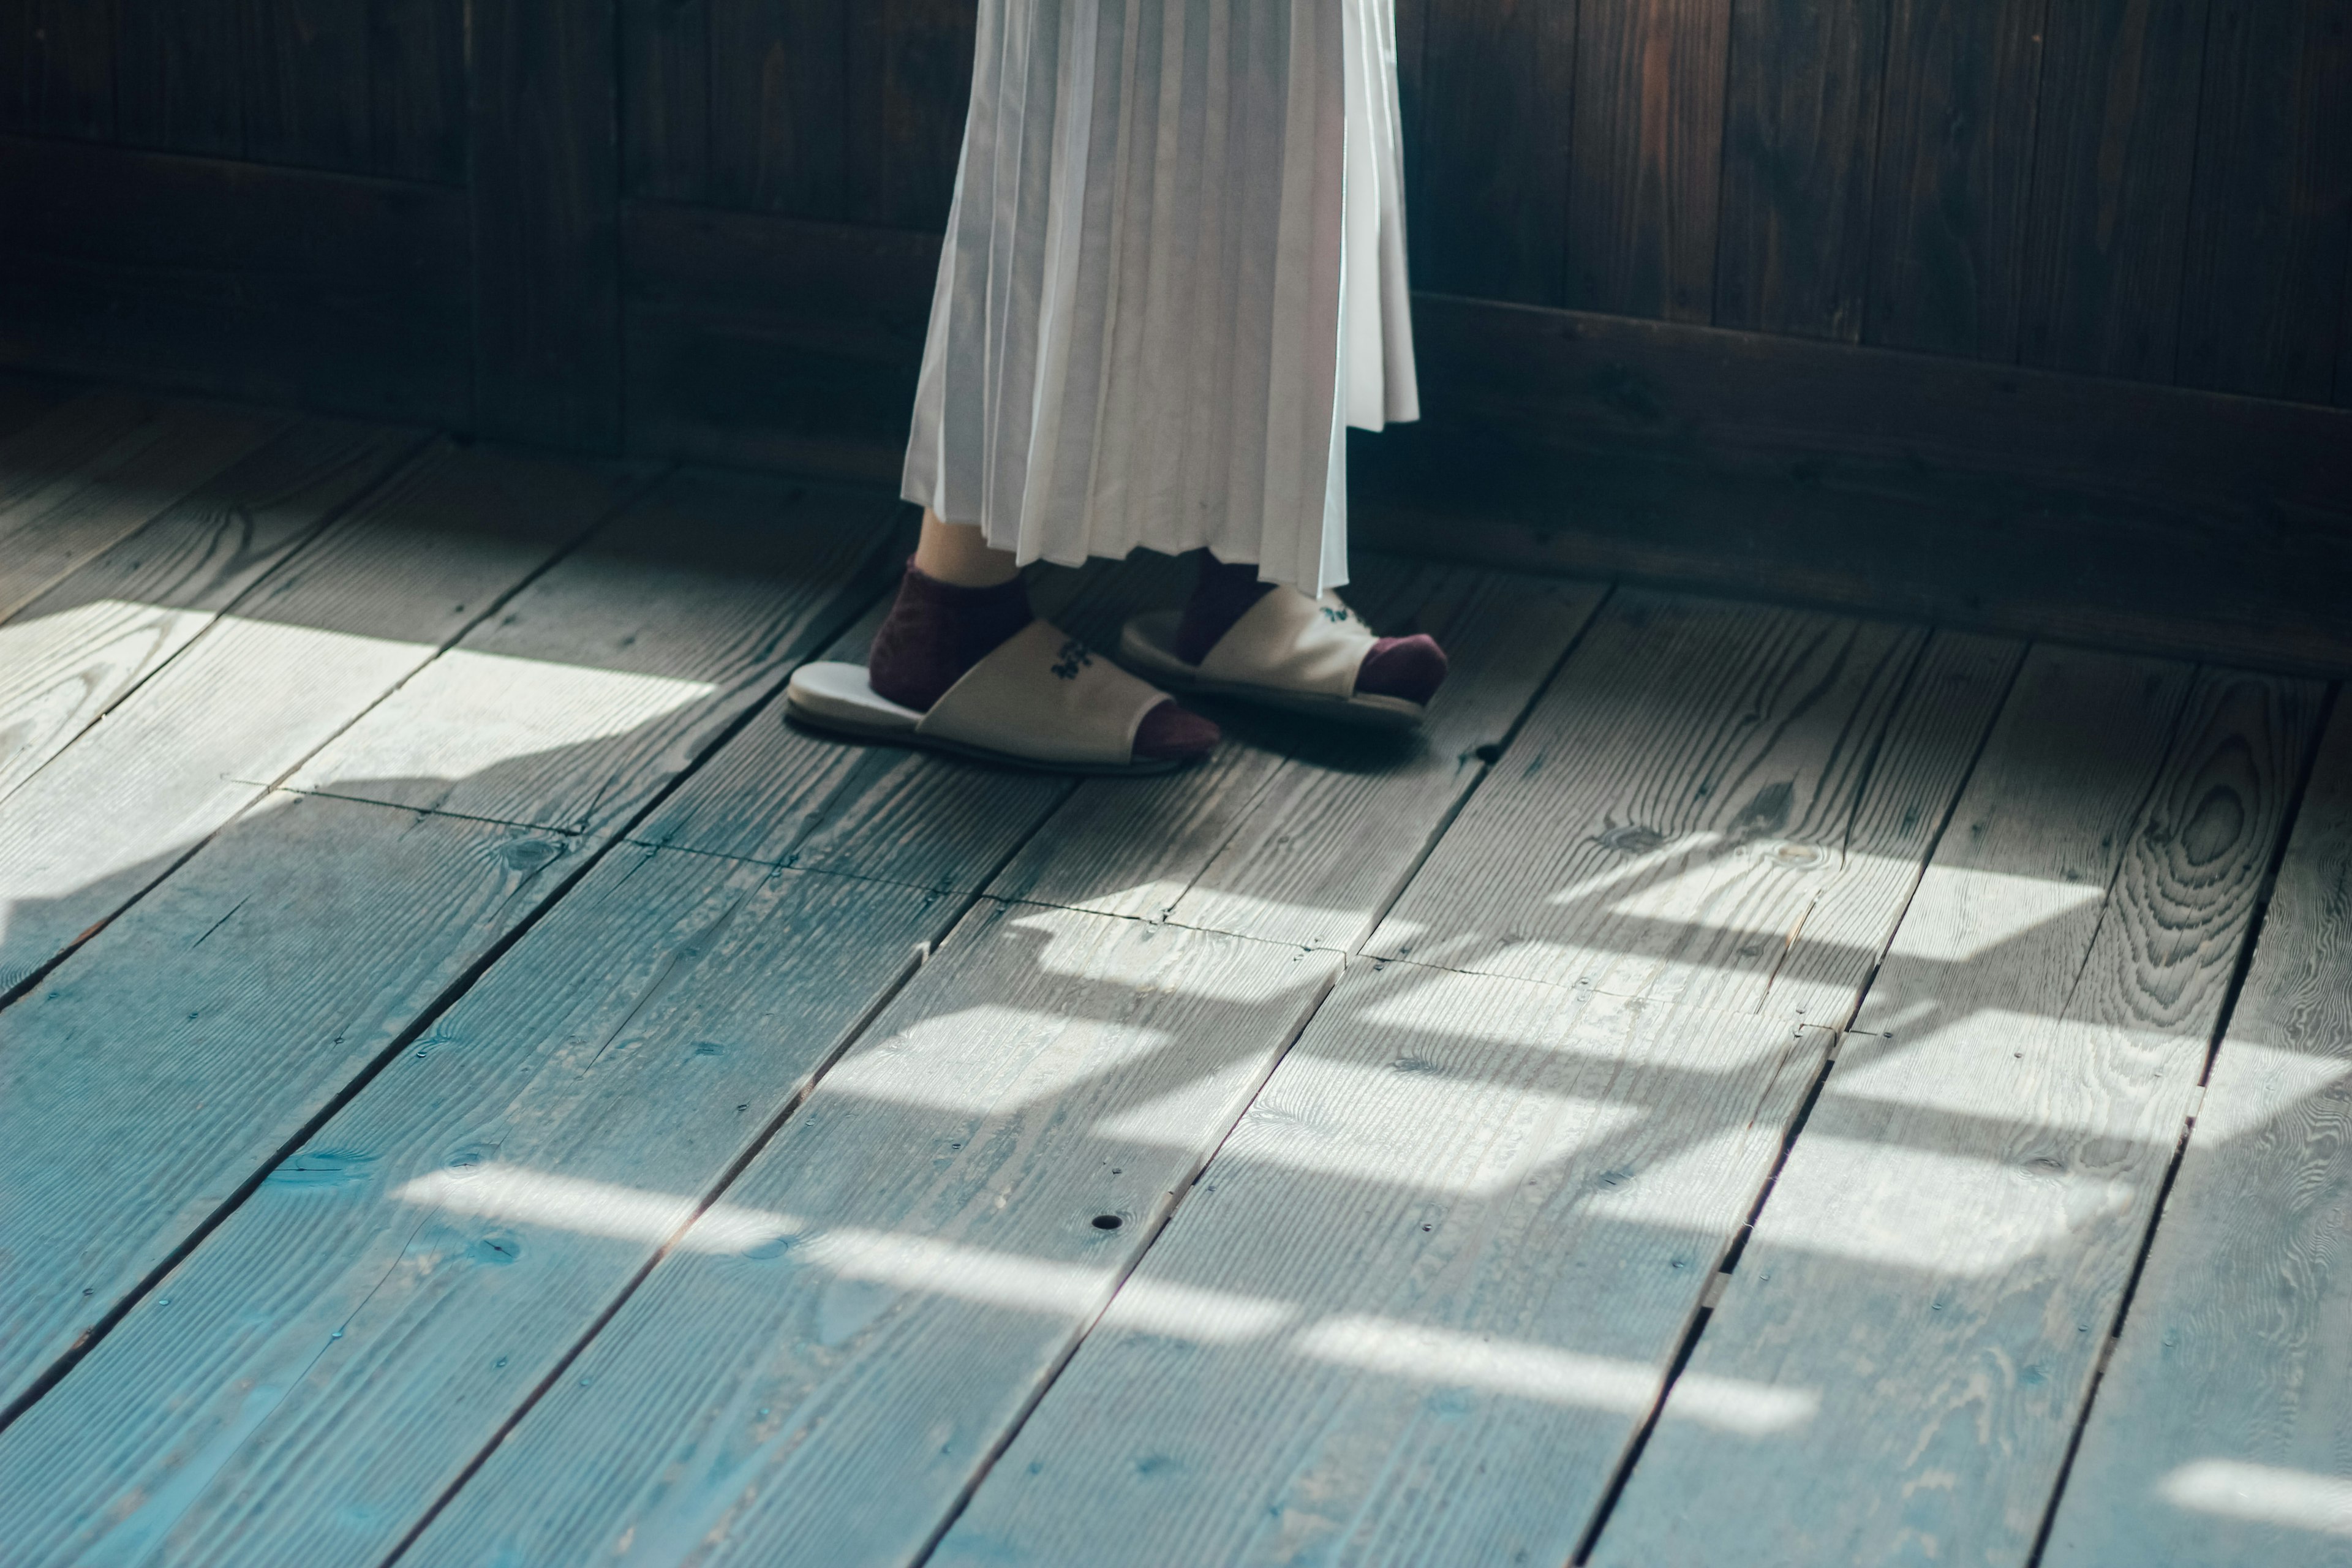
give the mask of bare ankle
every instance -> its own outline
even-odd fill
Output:
[[[918,569],[934,581],[960,587],[986,588],[1008,583],[1019,574],[1014,554],[991,548],[979,526],[949,522],[927,508],[913,561]]]

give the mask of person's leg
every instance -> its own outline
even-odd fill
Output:
[[[913,562],[929,578],[961,587],[986,588],[1010,583],[1019,573],[1013,553],[990,548],[979,525],[949,523],[926,507]]]

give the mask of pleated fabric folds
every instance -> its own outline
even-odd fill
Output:
[[[1405,262],[1391,0],[981,0],[973,94],[923,362],[902,493],[951,521],[980,524],[992,546],[1067,565],[1145,547],[1173,553],[1206,545],[1226,561],[1258,563],[1261,577],[1317,592],[1347,580],[1344,430],[1417,417]]]

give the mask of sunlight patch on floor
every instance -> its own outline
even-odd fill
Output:
[[[2164,1477],[2156,1489],[2159,1497],[2179,1509],[2249,1521],[2352,1539],[2352,1479],[2294,1469],[2208,1458],[2183,1465]]]

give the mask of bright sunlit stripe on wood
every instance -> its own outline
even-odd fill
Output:
[[[2156,1489],[2163,1500],[2184,1510],[2352,1539],[2352,1479],[2210,1458],[2183,1465],[2165,1477]]]

